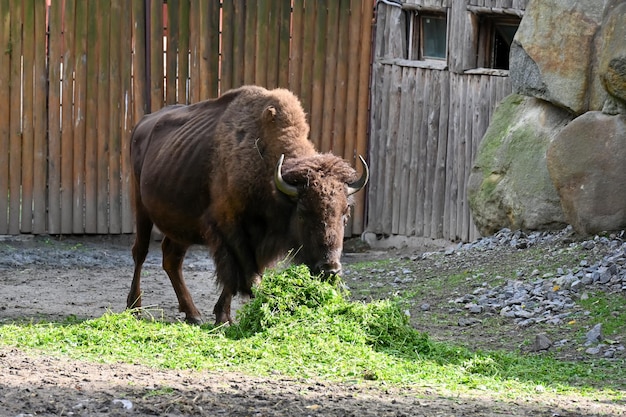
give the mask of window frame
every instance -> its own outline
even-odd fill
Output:
[[[407,41],[405,54],[407,61],[414,61],[447,63],[448,59],[449,47],[448,43],[449,39],[449,30],[447,9],[439,10],[405,9],[407,24]],[[445,51],[442,57],[425,56],[424,51],[424,28],[423,19],[428,18],[442,20],[445,22]]]

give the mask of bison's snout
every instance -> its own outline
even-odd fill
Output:
[[[334,275],[340,275],[342,268],[341,263],[337,262],[318,262],[315,266],[313,270],[314,274],[322,274],[323,278],[327,278]]]

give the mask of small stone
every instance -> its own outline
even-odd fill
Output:
[[[596,343],[602,340],[603,339],[602,334],[602,324],[600,323],[594,326],[586,335],[586,342],[589,343]]]
[[[608,349],[610,350],[605,351],[603,355],[605,359],[606,358],[609,359],[614,357],[616,351],[613,349]]]
[[[542,333],[535,336],[535,339],[531,349],[532,352],[536,352],[548,350],[553,344],[551,340],[549,339],[545,333]]]
[[[595,347],[591,347],[585,350],[586,353],[590,355],[597,355],[601,353],[602,349],[601,345]]]
[[[595,248],[596,245],[594,241],[588,240],[590,241],[586,241],[582,242],[581,246],[583,249],[590,250],[594,248]]]
[[[466,307],[469,311],[470,313],[475,314],[479,314],[483,312],[483,306],[475,304],[476,303],[469,303],[471,304],[467,304]]]
[[[466,327],[475,325],[481,323],[481,321],[477,319],[473,318],[462,318],[458,320],[458,325],[462,327]]]
[[[420,305],[420,309],[423,311],[429,311],[431,307],[430,304],[426,303],[424,303]]]

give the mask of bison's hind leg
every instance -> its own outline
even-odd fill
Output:
[[[193,324],[202,324],[201,314],[194,304],[192,297],[186,285],[182,272],[182,265],[188,246],[175,242],[166,236],[162,241],[163,263],[163,268],[169,277],[179,302],[179,310],[185,313],[187,322]]]
[[[137,204],[136,211],[136,235],[134,244],[132,248],[132,254],[135,267],[131,287],[127,299],[127,309],[140,308],[142,304],[141,295],[141,287],[140,283],[142,266],[148,254],[150,239],[153,223],[141,205]]]

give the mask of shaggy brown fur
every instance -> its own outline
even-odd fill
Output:
[[[252,286],[266,267],[292,249],[296,250],[296,262],[307,264],[314,273],[338,273],[341,267],[339,260],[342,248],[344,222],[349,212],[348,186],[358,175],[344,160],[330,154],[318,154],[307,138],[309,131],[304,112],[298,99],[287,90],[279,89],[269,91],[259,87],[247,86],[225,93],[222,97],[186,106],[171,106],[144,117],[134,129],[131,145],[137,234],[133,250],[135,270],[127,302],[129,308],[141,306],[140,274],[148,249],[150,233],[154,223],[163,233],[163,264],[178,297],[180,309],[190,322],[200,322],[201,318],[182,277],[182,264],[187,248],[194,243],[208,246],[216,264],[217,280],[224,288],[214,310],[217,323],[231,321],[230,308],[232,297],[239,292],[250,294]],[[278,191],[274,182],[274,171],[281,154],[286,155],[282,173],[284,180],[298,189],[297,197],[289,197]]]

